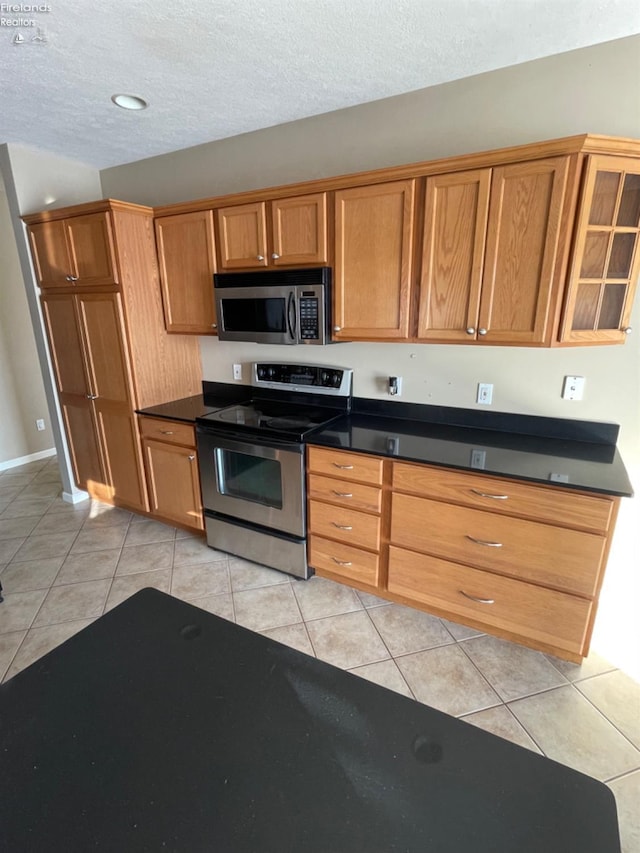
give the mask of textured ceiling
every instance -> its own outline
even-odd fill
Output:
[[[116,0],[83,4],[77,0],[38,1],[14,6],[49,6],[51,11],[3,11],[0,29],[0,141],[34,146],[102,168],[421,88],[640,32],[639,0],[171,0]],[[120,92],[142,95],[151,105],[143,112],[127,112],[112,105],[111,95]],[[5,19],[23,21],[19,26],[7,26]]]

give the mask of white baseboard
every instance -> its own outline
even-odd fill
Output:
[[[89,499],[90,497],[89,493],[80,490],[73,493],[71,493],[64,491],[62,493],[62,499],[66,502],[73,504],[80,503]]]
[[[5,461],[6,462],[0,462],[0,472],[32,462],[53,456],[57,453],[55,448],[51,448],[46,450],[37,452],[32,454]]]

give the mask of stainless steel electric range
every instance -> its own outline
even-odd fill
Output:
[[[228,407],[198,418],[196,424],[198,452],[207,541],[210,546],[286,572],[301,578],[310,577],[306,552],[305,443],[309,435],[349,412],[352,398],[352,369],[332,366],[270,363],[259,362],[252,365],[253,394],[250,401]]]

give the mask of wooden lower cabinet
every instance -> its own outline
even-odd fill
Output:
[[[389,556],[388,591],[408,600],[433,608],[438,614],[455,621],[468,621],[489,631],[503,631],[512,639],[527,643],[533,642],[557,653],[563,651],[577,656],[582,653],[593,606],[592,601],[485,571],[481,571],[431,556],[391,546]]]
[[[308,482],[309,562],[320,576],[348,583],[366,591],[374,591],[381,585],[382,502],[383,460],[375,457],[321,448],[309,447],[308,452]]]
[[[189,424],[145,417],[140,417],[140,425],[147,477],[151,515],[164,521],[200,531],[204,527],[194,428]]]
[[[511,640],[577,662],[587,655],[619,499],[526,482],[324,448],[308,448],[309,562],[318,574]]]

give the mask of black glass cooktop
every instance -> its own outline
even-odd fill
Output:
[[[343,410],[330,407],[316,406],[311,403],[298,403],[259,399],[255,399],[244,404],[234,405],[203,415],[197,419],[197,423],[211,429],[227,431],[241,435],[246,433],[268,435],[294,440],[301,440],[309,434],[335,420],[343,414]]]

